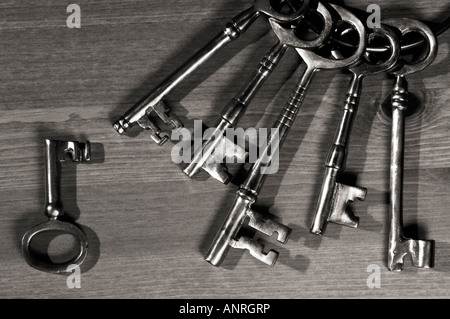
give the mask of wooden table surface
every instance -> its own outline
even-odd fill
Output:
[[[318,73],[281,152],[279,173],[268,177],[256,206],[262,211],[270,213],[293,229],[290,240],[284,245],[265,237],[266,248],[280,251],[278,263],[272,268],[251,257],[248,252],[232,249],[221,268],[216,268],[204,261],[204,253],[226,215],[238,187],[233,184],[223,185],[203,173],[191,181],[171,159],[171,150],[178,141],[170,141],[160,148],[152,142],[148,133],[135,130],[123,137],[114,131],[112,123],[216,34],[227,21],[249,6],[249,1],[239,0],[152,1],[138,0],[77,0],[81,13],[81,28],[68,28],[66,24],[68,2],[46,0],[34,1],[3,0],[0,4],[0,113],[1,216],[0,231],[0,297],[7,298],[421,298],[450,298],[450,163],[450,124],[449,31],[439,37],[439,53],[434,63],[423,71],[408,78],[410,91],[420,106],[407,118],[405,155],[404,222],[408,232],[421,238],[435,240],[435,268],[417,269],[406,259],[403,273],[389,272],[386,267],[387,254],[390,139],[390,120],[379,110],[390,91],[392,80],[382,73],[365,79],[359,112],[354,125],[346,171],[347,182],[368,188],[367,199],[351,204],[360,221],[358,230],[331,224],[322,238],[310,234],[309,229],[322,179],[324,163],[339,117],[350,76],[341,71],[324,71]],[[80,224],[89,239],[89,254],[81,269],[81,288],[67,288],[68,275],[47,274],[30,267],[21,254],[21,238],[30,227],[44,220],[44,142],[45,138],[90,140],[92,144],[92,164],[63,165],[63,197],[66,213]],[[238,92],[265,53],[277,40],[262,17],[238,40],[228,45],[167,96],[166,101],[189,129],[197,119],[210,126],[216,125],[219,110]],[[240,127],[270,128],[303,69],[294,50],[289,51],[253,101]],[[382,17],[408,17],[439,22],[450,15],[448,0],[399,0],[394,2],[379,0]],[[70,248],[70,239],[60,236],[49,242],[49,252]],[[369,288],[367,284],[372,268],[380,270],[380,288]],[[364,11],[371,2],[351,0],[347,4]],[[229,167],[237,173],[237,164]]]

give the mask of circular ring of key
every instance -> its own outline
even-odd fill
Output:
[[[74,162],[86,162],[90,161],[90,141],[83,142],[51,140],[47,139],[45,142],[45,168],[46,174],[45,178],[46,190],[46,194],[45,215],[50,219],[33,227],[25,233],[22,239],[22,253],[27,263],[34,268],[45,272],[56,273],[67,272],[72,270],[68,266],[80,266],[86,258],[88,250],[88,242],[86,236],[78,226],[72,223],[57,219],[64,215],[64,211],[61,196],[61,163],[65,162],[67,158]],[[50,257],[39,254],[33,251],[32,244],[33,239],[40,235],[47,233],[51,234],[53,232],[72,236],[76,241],[78,250],[70,260],[58,263],[52,261]]]
[[[27,263],[34,268],[45,272],[56,273],[67,272],[70,265],[75,265],[80,266],[86,258],[88,250],[88,242],[84,233],[76,226],[68,222],[60,221],[56,219],[50,219],[35,226],[26,232],[22,240],[22,252]],[[31,242],[35,236],[37,236],[46,232],[58,232],[73,236],[77,242],[78,254],[69,260],[63,263],[55,263],[50,260],[47,260],[33,253],[31,246]]]
[[[428,43],[428,52],[426,56],[420,60],[416,62],[412,63],[403,62],[397,65],[392,68],[390,73],[396,76],[404,76],[408,74],[414,73],[422,70],[431,64],[435,59],[437,55],[438,46],[436,37],[430,28],[424,24],[416,20],[407,18],[400,18],[394,19],[388,19],[382,20],[382,24],[383,24],[398,30],[401,34],[403,36],[411,32],[416,32],[421,34],[425,38]]]
[[[273,19],[269,20],[273,30],[278,37],[283,40],[284,43],[295,48],[301,57],[307,65],[316,69],[340,69],[355,65],[359,60],[361,56],[365,51],[365,47],[367,40],[367,36],[363,24],[349,11],[343,8],[333,4],[329,5],[334,8],[340,17],[341,21],[344,21],[352,26],[358,33],[359,37],[356,51],[350,57],[339,59],[334,59],[323,57],[312,51],[302,49],[300,44],[304,42],[296,37],[294,29],[285,27]],[[327,19],[325,25],[333,24],[333,20]]]
[[[400,55],[400,46],[398,38],[392,30],[382,25],[378,28],[374,28],[372,32],[368,36],[368,43],[370,43],[378,37],[385,39],[389,42],[390,55],[387,59],[379,63],[371,63],[368,58],[361,57],[361,61],[356,65],[349,68],[352,73],[363,76],[372,74],[378,74],[390,70],[397,62]]]
[[[408,106],[408,84],[405,76],[422,70],[429,65],[435,60],[437,53],[437,40],[431,29],[419,21],[407,18],[391,19],[383,20],[382,24],[386,25],[395,29],[403,36],[411,32],[416,32],[421,34],[427,43],[428,50],[426,54],[417,61],[410,62],[400,59],[396,66],[391,69],[390,73],[396,77],[393,87],[391,96],[392,114],[392,124],[390,171],[389,222],[390,224],[387,268],[391,271],[400,271],[403,269],[404,257],[409,255],[413,266],[420,268],[429,268],[433,267],[434,261],[434,240],[421,240],[405,238],[403,228],[403,185],[404,163],[405,125],[405,111]]]
[[[281,22],[291,22],[302,18],[305,13],[309,8],[310,0],[306,0],[300,1],[296,0],[292,1],[280,0],[271,1],[265,0],[254,0],[253,7],[260,13],[262,13]],[[281,12],[275,8],[274,9],[274,4],[279,4],[280,7],[284,6],[289,6],[291,13],[287,13]]]

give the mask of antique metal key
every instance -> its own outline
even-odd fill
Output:
[[[403,35],[412,32],[418,32],[423,36],[428,44],[428,51],[426,57],[416,63],[409,63],[402,61],[390,72],[396,77],[391,97],[392,111],[392,129],[391,152],[390,175],[390,197],[389,214],[390,226],[388,256],[388,269],[392,271],[400,271],[403,269],[404,259],[405,255],[410,255],[413,266],[421,268],[428,268],[433,267],[434,253],[434,240],[417,240],[404,237],[402,216],[403,212],[403,178],[404,156],[405,124],[405,115],[404,113],[408,106],[408,85],[405,76],[422,70],[433,62],[437,54],[437,40],[431,29],[424,24],[416,20],[405,18],[400,19],[388,19],[381,22],[389,26],[397,29]]]
[[[310,51],[296,48],[306,65],[306,69],[301,79],[293,91],[286,105],[280,114],[274,126],[278,134],[271,134],[265,149],[260,153],[258,159],[251,167],[244,182],[238,189],[237,194],[227,218],[212,242],[206,255],[205,260],[215,266],[219,265],[225,257],[230,247],[249,250],[250,254],[257,259],[269,265],[274,265],[278,257],[278,252],[271,250],[267,253],[263,252],[264,248],[262,244],[246,236],[239,236],[239,231],[246,218],[249,218],[249,226],[269,236],[276,232],[278,233],[277,240],[282,243],[286,242],[291,231],[288,227],[272,220],[263,218],[260,214],[251,209],[251,205],[255,202],[267,175],[265,171],[273,156],[284,141],[303,102],[307,90],[314,74],[320,69],[339,69],[356,63],[364,51],[366,40],[364,27],[357,18],[345,9],[332,5],[343,20],[350,24],[357,30],[359,37],[359,46],[351,57],[340,60],[333,60],[324,58]],[[286,29],[272,19],[271,24],[278,37],[288,44],[295,47],[297,39],[292,29]],[[270,154],[265,158],[260,154]]]
[[[113,125],[114,129],[120,134],[122,134],[137,123],[142,128],[150,131],[151,137],[158,145],[164,144],[168,140],[168,135],[161,135],[161,129],[152,121],[150,114],[153,112],[164,121],[165,124],[171,125],[173,130],[180,129],[183,125],[179,119],[173,114],[169,116],[169,109],[164,103],[163,98],[168,94],[189,75],[212,56],[221,48],[230,42],[236,39],[249,28],[252,23],[262,14],[275,19],[286,22],[294,21],[302,17],[308,9],[309,4],[309,0],[294,0],[290,1],[280,0],[273,1],[265,0],[254,0],[253,6],[242,12],[225,25],[224,29],[205,46],[174,72],[155,89],[149,93],[130,109],[118,120]],[[282,13],[287,11],[282,9],[285,5],[289,5],[290,13]]]
[[[182,171],[191,178],[192,178],[202,169],[219,181],[226,184],[230,181],[232,177],[223,161],[224,157],[231,158],[235,158],[240,162],[244,162],[247,155],[246,149],[238,145],[226,137],[227,130],[231,128],[236,128],[239,121],[245,113],[248,106],[264,82],[269,76],[275,68],[287,49],[287,45],[280,41],[278,41],[260,62],[258,67],[247,83],[243,87],[240,91],[226,106],[222,111],[220,115],[220,119],[213,133],[202,143],[201,148],[195,150],[191,163]],[[323,18],[325,22],[323,29],[316,39],[309,41],[297,40],[297,47],[305,49],[313,49],[318,47],[323,44],[330,33],[333,24],[331,14],[319,1],[317,11]]]
[[[48,220],[31,228],[22,238],[22,251],[25,259],[29,265],[39,270],[47,272],[56,273],[66,272],[69,265],[81,265],[87,255],[88,248],[88,244],[86,236],[80,228],[73,224],[68,222],[59,220],[64,214],[64,212],[61,195],[61,163],[64,163],[69,157],[72,162],[83,162],[90,161],[90,141],[83,142],[51,140],[47,139],[45,142],[45,173],[46,195],[45,214],[48,218]],[[77,240],[79,252],[69,261],[62,263],[54,263],[48,258],[39,257],[39,255],[33,253],[31,246],[32,239],[39,234],[56,231],[71,235]]]
[[[362,87],[363,79],[368,75],[384,72],[393,67],[399,57],[400,51],[400,45],[397,37],[393,31],[383,26],[374,30],[368,37],[368,42],[378,37],[388,40],[390,49],[390,54],[389,58],[382,62],[377,64],[373,63],[363,55],[360,60],[359,64],[349,69],[352,74],[352,77],[346,97],[345,103],[337,130],[325,164],[325,174],[312,225],[310,230],[312,234],[320,235],[324,234],[328,222],[332,222],[338,224],[355,228],[358,227],[359,220],[347,207],[348,203],[357,199],[364,200],[366,193],[366,188],[349,186],[338,182],[339,174],[345,170],[348,151],[348,144],[353,124],[358,108]]]

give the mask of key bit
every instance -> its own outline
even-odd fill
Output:
[[[169,139],[168,135],[164,134],[165,135],[161,135],[161,129],[154,123],[150,117],[150,115],[146,114],[141,118],[137,121],[138,125],[145,130],[151,131],[150,132],[150,136],[155,143],[161,146],[162,145]]]
[[[284,244],[287,243],[289,237],[291,232],[291,229],[282,224],[275,221],[271,219],[265,218],[259,213],[253,210],[248,210],[247,214],[249,218],[249,226],[270,237],[276,232],[278,234],[276,240]]]
[[[70,157],[72,161],[77,162],[86,162],[90,161],[90,157],[91,151],[90,143],[89,141],[81,142],[76,142],[70,141],[66,143],[67,147],[63,150],[64,154],[70,154]],[[61,160],[59,161],[65,161],[66,156],[61,156]]]
[[[233,159],[239,163],[244,163],[248,157],[248,153],[246,149],[233,142],[223,135],[221,127],[217,127],[214,131],[211,137],[204,141],[201,148],[195,151],[192,161],[183,171],[188,177],[192,178],[202,169],[206,171],[212,177],[225,184],[227,184],[231,181],[232,177],[228,170],[228,168],[223,162],[225,158]]]
[[[242,249],[247,249],[253,257],[269,265],[274,265],[277,259],[278,255],[277,251],[271,250],[265,254],[264,249],[264,245],[248,237],[239,235],[239,230],[246,219],[249,219],[248,226],[268,236],[272,236],[276,231],[278,234],[277,239],[279,242],[286,243],[291,232],[290,228],[275,221],[269,219],[265,219],[258,213],[249,208],[255,200],[255,196],[246,190],[241,188],[237,192],[235,200],[229,213],[225,221],[208,250],[205,260],[215,266],[219,266],[223,259],[225,258],[230,247]]]
[[[201,168],[203,169],[212,177],[224,184],[228,184],[232,179],[232,175],[229,173],[228,168],[227,166],[221,163],[216,163],[213,162],[209,163],[205,163]],[[193,175],[188,174],[187,171],[183,171],[190,177]]]
[[[348,206],[348,202],[353,202],[357,199],[364,200],[366,195],[367,190],[365,188],[348,186],[340,183],[336,183],[336,185],[333,202],[334,202],[329,219],[329,221],[342,225],[354,228],[357,228],[359,223],[359,217],[355,216]]]
[[[151,137],[154,142],[160,146],[164,144],[169,138],[166,134],[161,135],[161,129],[152,121],[151,116],[153,111],[159,118],[163,120],[166,125],[170,125],[174,131],[181,129],[184,125],[175,114],[169,115],[170,109],[163,100],[161,100],[146,112],[141,112],[141,113],[135,122],[142,128],[151,132]],[[124,117],[115,122],[113,126],[116,131],[120,134],[122,134],[130,128],[131,126],[128,120]]]
[[[357,199],[364,200],[367,192],[366,188],[345,185],[337,182],[339,170],[327,166],[322,187],[321,194],[326,194],[326,196],[320,196],[319,201],[317,205],[315,217],[310,232],[317,235],[323,235],[326,229],[328,222],[350,227],[357,228],[359,223],[359,218],[355,216],[348,206],[349,202],[353,202]]]
[[[170,125],[172,129],[172,130],[177,131],[184,127],[184,125],[174,113],[170,114],[169,115],[170,109],[167,105],[164,100],[160,100],[154,107],[153,105],[153,110],[158,116],[158,117],[162,119],[166,125]]]
[[[239,239],[235,240],[234,239],[230,242],[230,246],[234,248],[240,249],[244,249],[248,250],[253,257],[270,266],[275,265],[279,255],[275,250],[271,250],[265,254],[264,249],[264,245],[254,240],[244,236],[239,237]]]
[[[434,240],[416,240],[402,237],[404,238],[397,238],[392,242],[390,244],[390,248],[388,257],[389,269],[391,271],[402,271],[404,263],[404,257],[408,255],[411,257],[411,262],[414,267],[421,268],[433,268],[434,264]]]

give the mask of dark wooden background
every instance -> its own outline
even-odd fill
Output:
[[[257,203],[261,210],[273,214],[294,230],[287,245],[278,244],[271,238],[265,238],[266,246],[280,251],[278,263],[271,268],[252,258],[247,252],[231,250],[221,269],[213,267],[202,259],[209,244],[225,217],[237,188],[236,184],[223,185],[203,174],[194,180],[189,179],[171,160],[170,153],[175,141],[158,148],[146,132],[120,136],[112,129],[112,122],[215,35],[227,21],[249,6],[249,1],[239,0],[152,1],[138,0],[77,0],[81,10],[81,29],[69,29],[66,25],[68,1],[29,1],[3,0],[0,4],[0,132],[0,208],[0,297],[7,298],[312,298],[343,298],[450,297],[450,195],[450,124],[449,31],[439,37],[439,54],[434,64],[422,72],[409,77],[410,90],[422,106],[407,118],[404,194],[404,218],[408,231],[436,242],[435,269],[415,269],[407,260],[402,274],[386,270],[390,121],[379,109],[389,92],[393,81],[383,74],[367,78],[352,136],[347,167],[350,183],[368,188],[367,200],[351,205],[360,219],[359,230],[330,224],[324,237],[311,236],[309,229],[322,179],[323,165],[343,103],[349,75],[342,72],[327,71],[318,74],[281,153],[279,173],[269,176]],[[28,266],[21,255],[20,240],[27,229],[44,220],[44,138],[89,139],[93,144],[92,163],[63,166],[63,196],[67,214],[76,219],[86,232],[90,243],[89,257],[82,268],[81,289],[69,289],[66,285],[67,276],[43,273]],[[246,34],[223,49],[167,97],[168,104],[190,129],[197,118],[209,126],[216,124],[218,111],[238,92],[265,53],[277,40],[261,17]],[[290,50],[254,100],[241,123],[241,127],[271,127],[302,70],[294,50]],[[383,17],[409,17],[438,22],[443,21],[450,13],[449,1],[379,0]],[[381,268],[381,288],[369,289],[366,283],[370,264]],[[351,0],[345,4],[364,10],[372,1]],[[68,243],[57,238],[49,249],[57,250]]]

